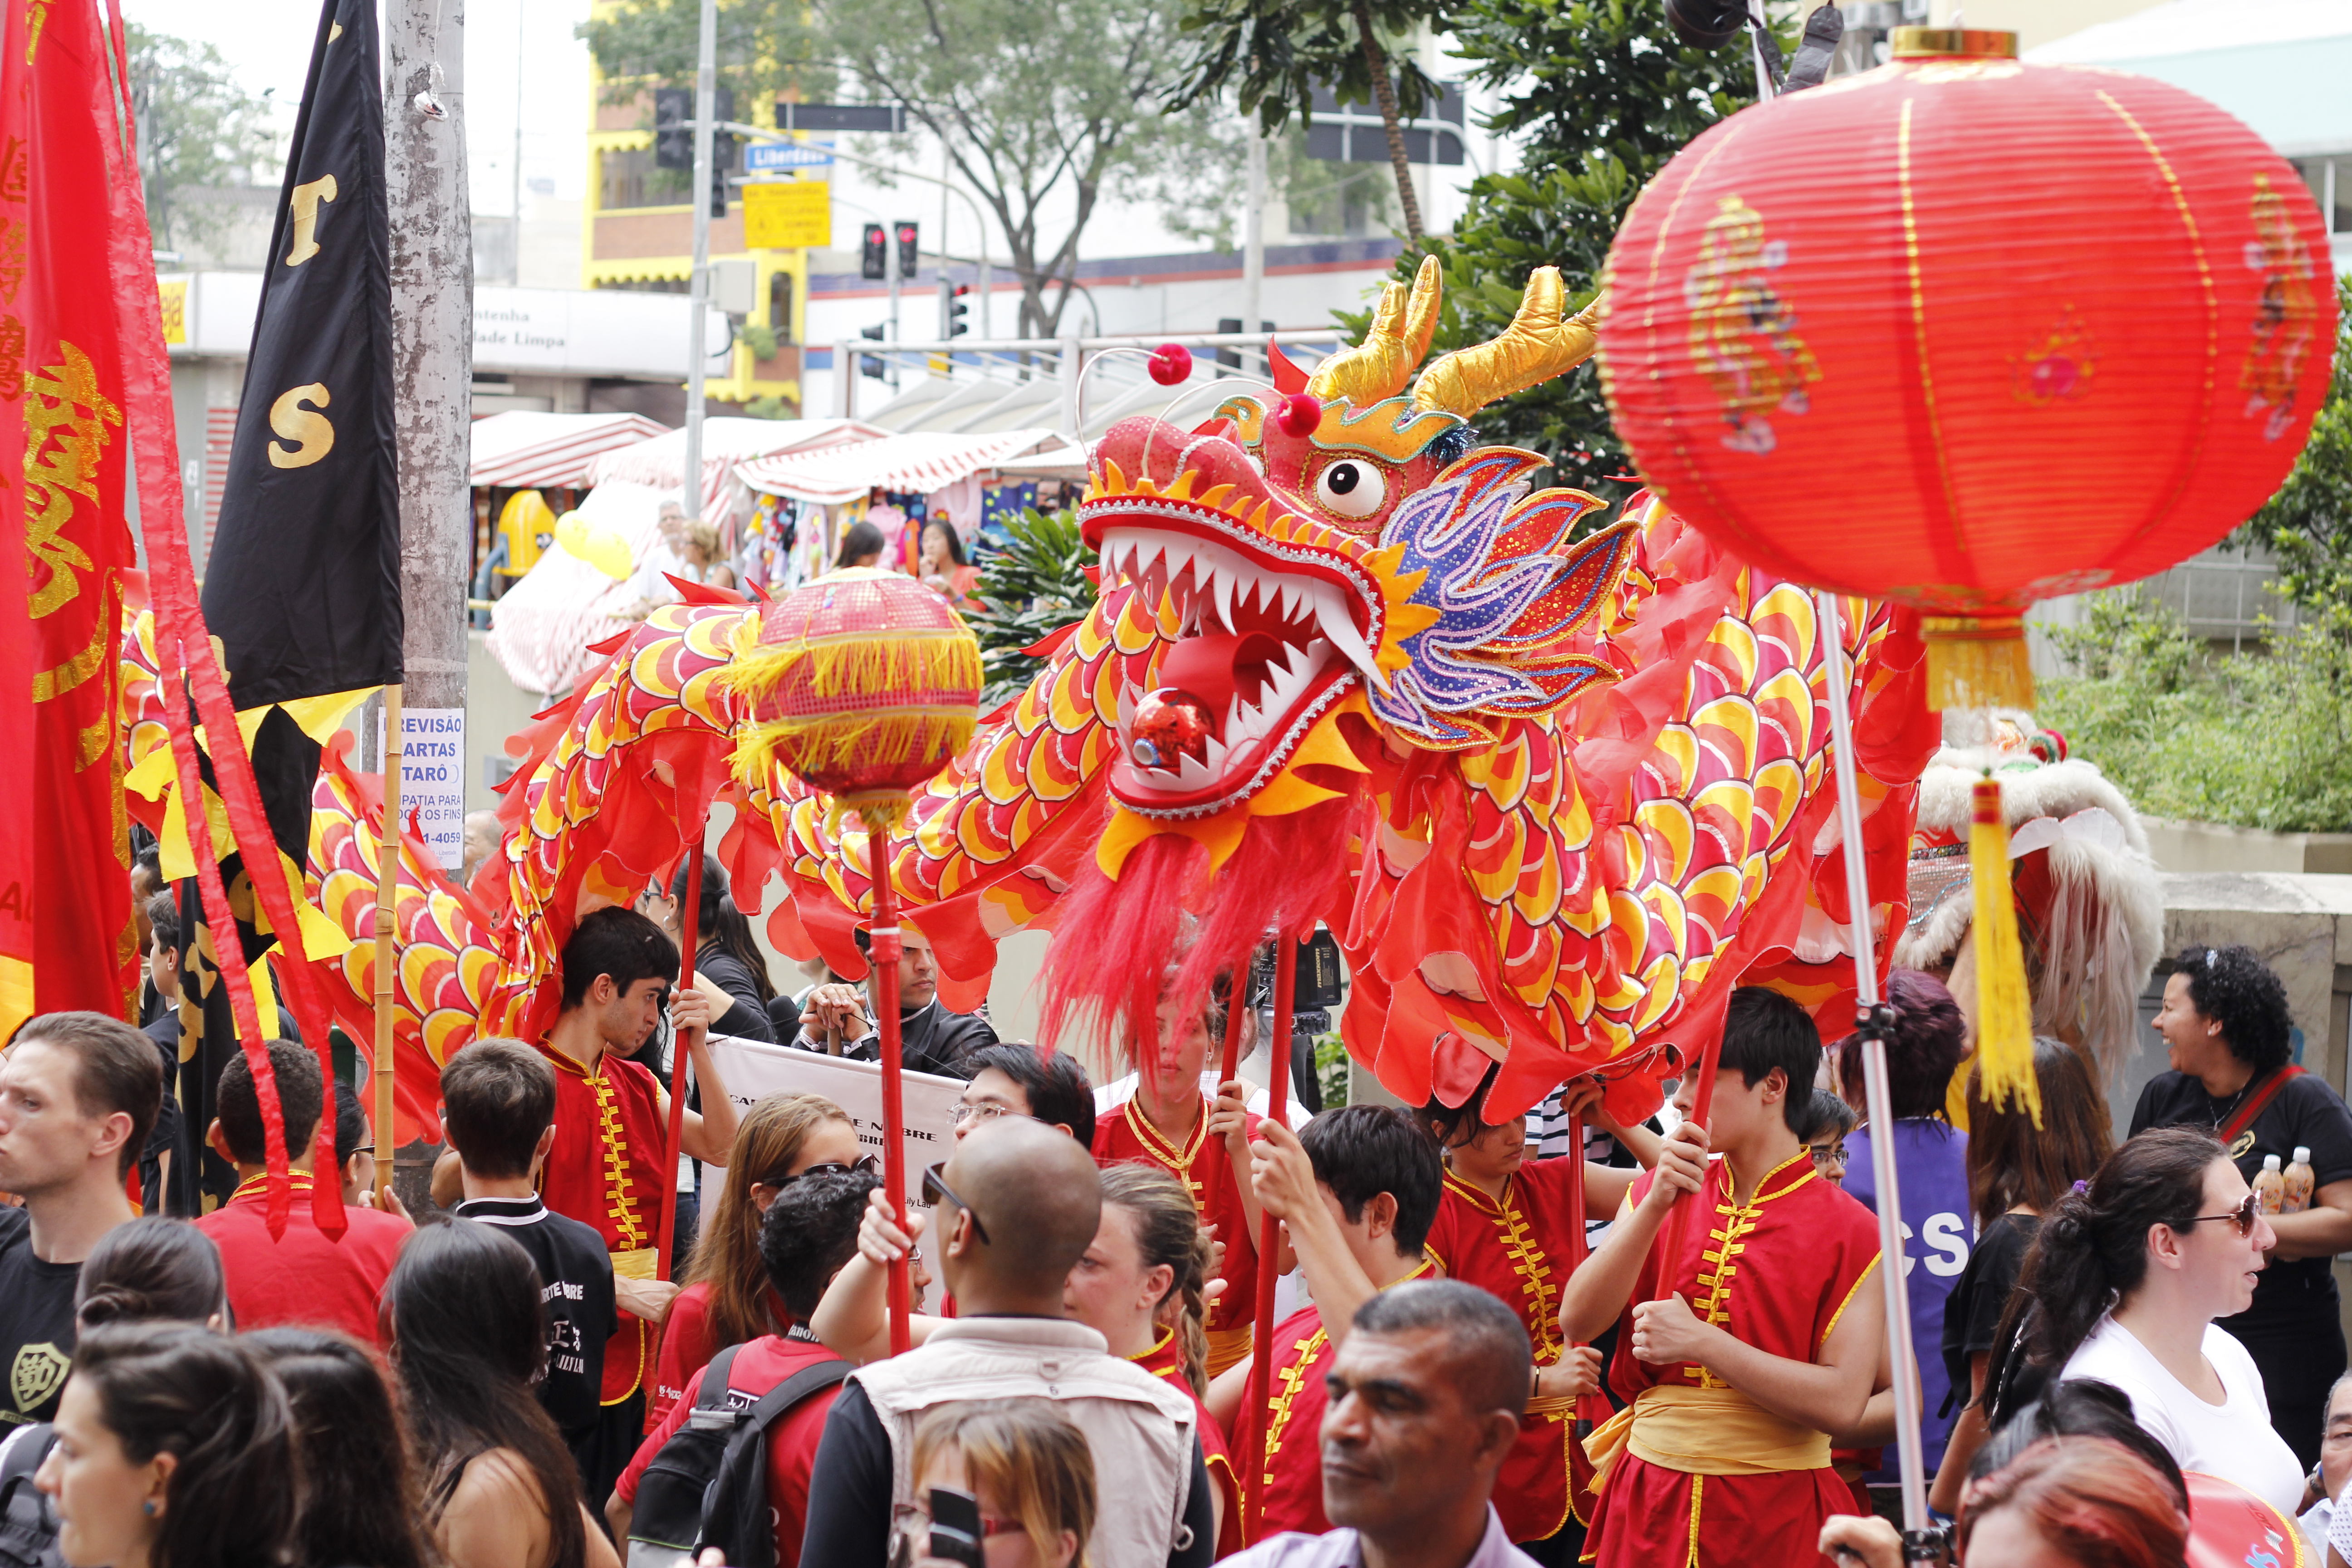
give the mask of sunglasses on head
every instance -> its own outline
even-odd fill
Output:
[[[2250,1191],[2243,1200],[2231,1211],[2217,1215],[2201,1215],[2193,1217],[2189,1224],[2203,1223],[2209,1221],[2233,1221],[2241,1237],[2250,1237],[2255,1226],[2260,1214],[2258,1194]]]
[[[982,1245],[992,1245],[982,1221],[971,1205],[949,1188],[942,1178],[944,1163],[930,1165],[924,1171],[922,1187],[924,1196],[935,1205],[941,1200],[953,1205],[971,1217],[974,1234]]]

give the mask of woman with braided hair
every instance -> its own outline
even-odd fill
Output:
[[[2113,1384],[2129,1397],[2135,1417],[2188,1470],[2200,1470],[2235,1482],[2292,1517],[2301,1507],[2305,1479],[2294,1454],[2271,1427],[2262,1375],[2243,1346],[2213,1321],[2243,1310],[2275,1238],[2252,1192],[2217,1139],[2200,1129],[2166,1128],[2141,1133],[2116,1150],[2085,1184],[2062,1197],[2044,1217],[2021,1278],[1988,1384],[1994,1391],[1991,1423],[1997,1430],[2052,1380],[2091,1378]]]
[[[1105,1334],[1110,1354],[1123,1357],[1188,1393],[1194,1401],[1204,1460],[1215,1485],[1220,1556],[1240,1547],[1240,1487],[1221,1427],[1201,1402],[1207,1389],[1205,1333],[1213,1249],[1187,1189],[1177,1177],[1152,1164],[1131,1161],[1103,1168],[1101,1228],[1065,1286],[1065,1304],[1071,1316]]]

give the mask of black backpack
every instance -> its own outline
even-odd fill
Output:
[[[34,1488],[34,1475],[54,1441],[53,1430],[47,1423],[17,1428],[0,1440],[0,1568],[65,1568],[58,1543],[58,1523],[46,1499]]]
[[[630,1568],[715,1546],[722,1549],[731,1568],[775,1568],[774,1530],[767,1489],[767,1432],[778,1419],[806,1398],[843,1382],[854,1369],[846,1361],[831,1360],[805,1367],[748,1405],[729,1388],[729,1373],[740,1344],[719,1352],[704,1373],[696,1405],[642,1473],[632,1515],[629,1540]]]

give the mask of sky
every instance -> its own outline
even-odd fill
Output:
[[[588,50],[572,34],[588,11],[588,0],[391,0],[392,4],[437,5],[449,24],[462,15],[469,174],[475,211],[500,215],[512,211],[513,153],[517,114],[523,120],[522,170],[526,182],[549,181],[558,199],[578,200],[584,193],[585,157],[583,141],[591,108]],[[124,15],[152,30],[215,45],[247,91],[273,90],[284,132],[289,131],[303,83],[320,8],[316,0],[123,0]],[[518,73],[518,44],[527,68]]]

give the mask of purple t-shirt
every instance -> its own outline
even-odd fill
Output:
[[[1914,1351],[1921,1377],[1925,1466],[1930,1479],[1939,1466],[1951,1426],[1951,1416],[1939,1415],[1950,1385],[1940,1351],[1947,1302],[1967,1265],[1974,1241],[1966,1170],[1967,1134],[1937,1119],[1898,1120],[1893,1142],[1900,1199],[1905,1274]],[[1863,1127],[1848,1136],[1845,1191],[1876,1213],[1876,1188],[1870,1129]],[[1864,1479],[1882,1485],[1898,1480],[1891,1447],[1886,1452],[1889,1467]]]

